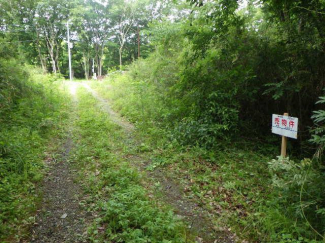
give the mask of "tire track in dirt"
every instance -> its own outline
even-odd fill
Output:
[[[129,133],[133,131],[134,129],[134,125],[125,120],[116,112],[112,109],[110,105],[106,100],[102,98],[86,83],[82,83],[83,87],[95,97],[100,103],[100,106],[101,104],[103,110],[109,114],[112,121],[122,127],[125,131]]]
[[[197,235],[198,235],[197,242],[200,243],[233,243],[237,241],[236,236],[226,230],[216,229],[210,219],[208,211],[204,210],[202,207],[198,206],[196,202],[184,196],[181,186],[173,179],[167,176],[162,170],[158,169],[149,172],[146,168],[152,162],[147,158],[137,155],[126,155],[125,158],[132,164],[138,167],[138,169],[145,173],[149,178],[159,182],[161,186],[163,195],[163,200],[174,208],[174,212],[187,223],[189,227],[189,231]],[[127,135],[127,139],[126,144],[137,144],[137,142],[132,135],[134,128],[133,124],[126,121],[117,113],[113,111],[108,101],[99,96],[87,83],[82,83],[83,87],[87,89],[99,102],[100,107],[111,116],[111,120],[118,125],[122,127]]]
[[[79,202],[82,200],[83,192],[80,186],[75,181],[76,177],[76,171],[72,169],[69,160],[70,152],[73,148],[72,133],[73,135],[73,129],[70,125],[66,140],[60,148],[59,157],[58,159],[48,158],[46,162],[49,167],[49,172],[44,178],[42,187],[43,197],[41,207],[36,216],[34,227],[31,228],[30,239],[22,242],[44,243],[87,242],[85,234],[86,230],[86,224],[87,220],[90,220],[90,216],[80,207]],[[67,83],[66,84],[70,89],[73,99],[73,108],[75,111],[77,104],[77,98],[75,93],[77,86],[73,83]],[[73,113],[71,119],[76,119]]]

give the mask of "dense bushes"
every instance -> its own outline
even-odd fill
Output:
[[[314,156],[321,161],[324,161],[323,154],[323,152],[325,148],[325,110],[316,110],[318,111],[314,111],[314,115],[312,117],[314,120],[315,126],[313,130],[312,128],[312,134],[313,132],[312,138],[310,141],[318,146],[317,151]],[[317,103],[318,104],[325,104],[325,98],[323,95]]]
[[[295,239],[302,238],[301,242],[310,242],[306,239],[323,238],[323,234],[325,222],[324,212],[325,202],[325,198],[323,194],[323,183],[325,176],[321,169],[322,166],[316,160],[304,159],[299,164],[286,158],[280,158],[273,160],[269,163],[269,167],[272,177],[272,181],[274,192],[272,199],[268,203],[268,207],[265,217],[265,222],[273,241],[279,241],[284,235],[289,239]]]

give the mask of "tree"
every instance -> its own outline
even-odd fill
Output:
[[[104,50],[111,34],[111,21],[110,12],[111,4],[102,4],[97,2],[91,1],[85,1],[77,6],[73,10],[73,28],[77,31],[78,39],[81,49],[80,49],[83,54],[83,65],[85,69],[85,76],[88,77],[90,56],[93,55],[96,63],[97,69],[97,73],[100,77],[104,71],[102,70],[103,64]]]
[[[41,38],[44,39],[51,62],[52,70],[53,73],[57,73],[60,72],[59,59],[61,48],[61,46],[66,34],[66,30],[65,25],[69,18],[70,1],[64,0],[52,0],[48,1],[41,1],[37,3],[34,19],[34,24],[36,28],[37,37],[38,43]]]
[[[119,45],[119,61],[120,69],[122,69],[122,57],[124,48],[126,43],[130,37],[132,31],[137,32],[139,28],[143,25],[144,19],[148,16],[147,12],[149,4],[148,0],[141,0],[137,1],[133,0],[127,1],[128,0],[119,1],[117,0],[113,2],[112,7],[111,15],[112,21],[112,28],[115,32]]]

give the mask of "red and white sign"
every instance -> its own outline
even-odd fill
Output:
[[[297,139],[298,129],[298,118],[287,116],[273,114],[272,117],[272,133],[273,133],[287,137]]]

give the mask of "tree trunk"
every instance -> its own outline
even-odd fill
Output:
[[[48,51],[48,52],[50,56],[52,66],[52,70],[56,75],[57,71],[56,64],[56,60],[54,51],[55,47],[55,41],[44,29],[44,34],[46,38],[46,43]]]
[[[42,54],[39,40],[39,34],[37,30],[37,41],[36,43],[38,54],[42,68],[44,75],[47,71],[47,68],[46,61]]]
[[[95,58],[97,66],[97,76],[101,76],[102,74],[102,64],[103,50],[103,46],[98,44],[96,44],[95,47]]]
[[[120,70],[122,70],[122,55],[123,47],[122,45],[119,49],[119,58],[120,66]]]
[[[138,60],[140,57],[140,31],[138,26],[137,28],[138,42]]]
[[[41,55],[41,51],[39,47],[38,48],[38,53],[40,61],[44,75],[47,71],[47,68],[46,61],[42,54]]]
[[[101,73],[102,61],[100,56],[98,56],[97,61],[97,76],[101,76]]]
[[[42,68],[43,72],[43,74],[46,74],[47,73],[47,69],[46,62],[42,56],[41,54],[40,56],[39,56]]]
[[[56,64],[54,53],[54,44],[52,43],[49,42],[51,41],[47,41],[47,45],[49,54],[50,56],[52,68],[52,72],[56,74],[57,73]]]
[[[83,60],[84,66],[83,64],[84,69],[85,79],[88,80],[89,78],[89,60],[88,55],[84,54],[83,55]]]
[[[56,44],[56,48],[55,61],[58,73],[61,73],[59,65],[59,61],[57,60],[59,60],[59,56],[60,46],[57,42]]]
[[[100,76],[104,75],[103,74],[102,72],[103,64],[104,48],[102,44],[101,49],[101,56],[100,60],[101,58],[100,65]]]
[[[53,48],[51,48],[50,51],[50,55],[52,67],[53,74],[54,72],[56,75],[57,71],[56,66],[55,56],[54,58]]]

